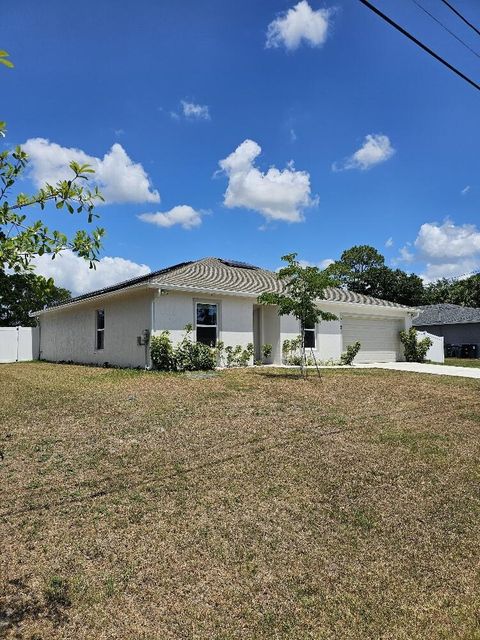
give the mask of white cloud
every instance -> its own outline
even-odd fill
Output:
[[[442,261],[471,257],[480,253],[480,230],[473,224],[456,225],[447,219],[443,224],[434,223],[426,223],[421,226],[417,237],[414,244],[421,255],[431,260]]]
[[[392,237],[390,237],[386,240],[385,245],[385,247],[389,248],[393,246],[394,242]]]
[[[461,195],[465,195],[469,192],[471,188],[470,185],[466,185],[461,191]]]
[[[334,171],[338,171],[354,169],[367,170],[374,166],[386,161],[394,155],[395,150],[392,146],[388,136],[380,134],[368,134],[365,138],[363,145],[350,156],[339,163],[335,163],[331,166]]]
[[[181,99],[181,103],[183,111],[183,115],[188,119],[192,119],[209,120],[211,119],[208,105],[202,105],[189,102]]]
[[[266,45],[267,48],[276,48],[282,45],[288,50],[295,50],[301,45],[303,41],[312,47],[321,47],[326,41],[329,29],[331,17],[333,13],[333,9],[323,9],[313,10],[310,6],[307,0],[302,0],[292,8],[280,15],[268,25]]]
[[[283,171],[271,166],[266,173],[262,173],[254,164],[255,159],[261,154],[261,148],[256,142],[247,139],[242,143],[226,158],[219,162],[220,167],[226,174],[229,180],[227,189],[224,195],[224,203],[228,208],[241,207],[258,211],[268,220],[281,220],[291,222],[299,222],[304,220],[303,212],[304,208],[317,204],[318,198],[311,198],[310,175],[304,171],[296,171],[291,162]]]
[[[191,229],[198,226],[202,223],[202,212],[198,211],[187,205],[179,205],[166,212],[145,213],[138,216],[142,221],[154,224],[161,227],[171,227],[175,225],[180,225],[185,229]]]
[[[96,269],[90,269],[87,261],[77,256],[70,250],[65,250],[53,260],[50,255],[37,256],[33,262],[37,273],[48,278],[52,277],[56,285],[69,289],[73,295],[79,295],[89,291],[98,289],[149,273],[150,269],[147,265],[138,263],[119,257],[103,257],[96,264]]]
[[[400,257],[400,261],[416,261],[425,263],[425,267],[421,277],[426,281],[432,281],[442,277],[452,278],[462,276],[477,270],[480,266],[480,230],[473,224],[456,225],[448,219],[442,223],[432,222],[422,224],[414,244],[416,251],[414,256],[408,248],[406,254]]]
[[[297,141],[297,135],[294,129],[292,127],[290,130],[290,140],[292,143]]]
[[[131,160],[124,149],[119,143],[115,143],[103,158],[91,156],[80,149],[63,147],[44,138],[33,138],[26,141],[22,146],[24,150],[30,157],[29,165],[31,178],[36,186],[40,188],[47,182],[53,184],[60,180],[70,178],[72,173],[68,165],[72,161],[91,165],[95,172],[92,178],[92,182],[98,185],[107,203],[126,203],[159,202],[160,196],[157,190],[153,190],[148,176],[142,165]]]
[[[299,262],[300,266],[305,267],[309,266],[312,267],[317,267],[321,270],[323,270],[335,262],[334,260],[330,258],[326,258],[318,262],[312,262],[305,260],[299,260]]]
[[[409,247],[410,247],[409,243],[406,243],[408,244],[400,248],[400,256],[399,260],[403,262],[409,263],[413,262],[415,257],[414,254]]]

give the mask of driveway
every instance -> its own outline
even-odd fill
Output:
[[[358,368],[376,368],[421,373],[462,377],[480,379],[480,368],[462,367],[436,364],[420,363],[398,362],[393,362],[389,363],[379,363],[359,364],[353,365]]]

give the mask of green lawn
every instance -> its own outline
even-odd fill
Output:
[[[454,358],[445,358],[445,364],[454,366],[473,367],[480,367],[480,359]]]
[[[480,638],[479,550],[480,546],[480,381],[379,370],[325,370],[320,381],[313,372],[307,381],[299,380],[296,371],[270,369],[228,370],[207,378],[38,363],[0,365],[0,475],[0,637],[39,640],[299,639],[472,640]]]

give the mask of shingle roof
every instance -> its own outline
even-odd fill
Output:
[[[61,306],[70,304],[122,289],[150,282],[161,287],[174,287],[200,289],[223,292],[242,293],[253,295],[258,295],[264,292],[283,292],[283,286],[276,273],[246,263],[216,258],[205,258],[197,261],[182,263],[108,287],[73,298],[66,302],[54,306]],[[325,300],[332,302],[354,303],[393,308],[408,308],[403,305],[334,287],[325,288]]]
[[[439,304],[419,307],[421,311],[420,315],[414,319],[413,324],[415,326],[454,324],[471,323],[480,322],[480,309],[445,303],[446,304]]]

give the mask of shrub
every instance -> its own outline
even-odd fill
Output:
[[[262,347],[262,353],[265,360],[268,360],[270,357],[272,353],[273,348],[271,344],[264,344]]]
[[[301,348],[302,346],[302,336],[300,335],[290,340],[284,340],[282,347],[283,362],[290,365],[301,366],[302,362]]]
[[[174,349],[170,337],[170,331],[163,331],[160,335],[151,337],[150,350],[152,363],[155,369],[166,371],[170,371],[175,369]]]
[[[241,345],[229,346],[225,347],[226,361],[226,367],[239,366],[247,366],[254,352],[254,347],[253,343],[248,343],[244,350]]]
[[[353,362],[361,347],[361,343],[357,341],[353,344],[347,346],[346,350],[341,356],[341,365],[351,365]]]
[[[419,340],[417,334],[417,330],[412,326],[408,331],[404,330],[400,332],[400,340],[404,348],[404,354],[407,362],[424,362],[428,350],[433,344],[431,339],[427,337]]]
[[[216,366],[216,350],[200,342],[193,342],[191,335],[192,331],[191,325],[186,325],[185,330],[186,332],[182,340],[174,350],[175,367],[177,371],[186,371],[213,370]]]
[[[186,333],[179,344],[174,348],[168,331],[164,331],[158,336],[152,337],[150,349],[152,361],[154,368],[163,371],[186,371],[209,370],[215,369],[217,361],[217,351],[200,342],[193,342],[191,335],[192,331],[192,326],[188,324],[185,328]]]

